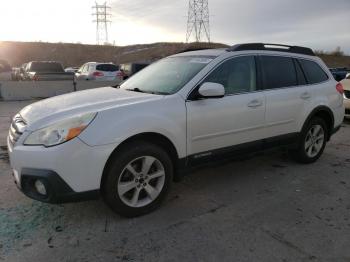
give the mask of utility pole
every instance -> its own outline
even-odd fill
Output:
[[[209,9],[208,0],[189,0],[188,18],[187,23],[187,27],[186,42],[188,43],[193,34],[195,38],[195,42],[201,42],[205,38],[210,43],[210,34],[209,13]]]
[[[93,12],[92,16],[96,19],[92,21],[97,24],[96,25],[96,44],[99,45],[107,44],[109,43],[108,36],[108,23],[111,23],[110,16],[111,18],[111,7],[107,6],[106,2],[103,4],[98,4],[96,1],[94,6],[92,6]]]

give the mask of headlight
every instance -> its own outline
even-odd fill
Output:
[[[24,142],[25,145],[43,145],[48,147],[60,144],[70,140],[78,136],[93,120],[97,113],[90,113],[64,120],[47,127],[35,131],[28,136]]]

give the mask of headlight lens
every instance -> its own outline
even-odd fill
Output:
[[[28,136],[24,142],[25,145],[43,145],[48,147],[60,144],[70,140],[78,136],[92,121],[95,117],[97,113],[89,113],[87,114],[81,115],[68,119],[59,122],[50,126],[35,131]]]

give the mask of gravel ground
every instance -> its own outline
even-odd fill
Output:
[[[181,182],[174,184],[169,196],[161,208],[153,213],[139,218],[131,219],[122,218],[110,211],[101,200],[61,205],[50,205],[30,200],[19,192],[13,182],[6,152],[5,141],[10,117],[28,102],[0,102],[0,185],[0,261],[179,261],[311,261],[350,262],[350,252],[350,122],[345,122],[342,129],[333,137],[320,160],[316,163],[309,165],[301,165],[293,162],[282,152],[269,153],[244,161],[231,162],[220,166],[199,169],[192,173]]]

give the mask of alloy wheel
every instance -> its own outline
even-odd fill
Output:
[[[322,149],[325,139],[325,132],[322,126],[318,124],[311,126],[306,136],[304,145],[305,151],[308,157],[311,158],[317,156]]]
[[[143,156],[135,159],[129,162],[124,168],[120,176],[119,176],[117,188],[118,194],[123,203],[131,207],[142,207],[147,205],[153,202],[158,197],[162,190],[164,186],[165,182],[165,171],[164,167],[160,161],[156,158],[152,156]]]

